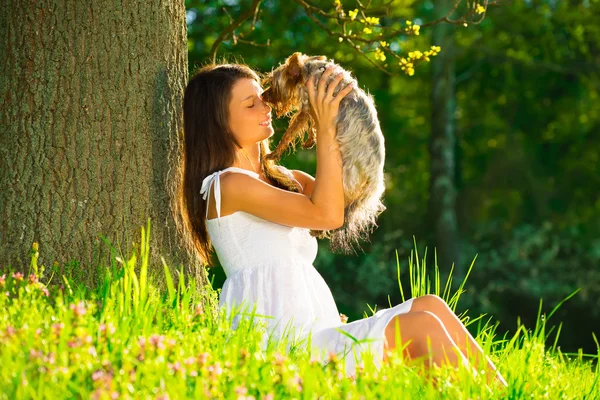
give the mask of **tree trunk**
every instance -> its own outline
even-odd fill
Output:
[[[429,147],[430,155],[430,175],[429,226],[433,227],[438,260],[438,264],[445,277],[453,262],[455,265],[455,274],[462,276],[462,266],[460,262],[460,243],[456,211],[455,155],[455,112],[456,108],[454,63],[455,51],[453,36],[449,31],[454,26],[444,23],[433,26],[433,44],[441,47],[441,53],[432,59],[432,129]],[[436,18],[446,15],[452,4],[448,1],[441,1],[436,3]]]
[[[171,201],[176,172],[173,167],[178,161],[179,132],[182,127],[182,97],[187,78],[187,50],[184,0],[152,1],[4,0],[0,8],[0,143],[0,265],[22,270],[29,264],[29,250],[33,242],[40,242],[40,262],[48,266],[55,262],[76,261],[87,282],[95,282],[95,267],[100,264],[106,265],[108,252],[98,235],[103,235],[127,256],[134,243],[139,243],[140,229],[151,218],[151,244],[153,264],[161,270],[159,252],[170,263],[184,262],[197,278],[206,279],[203,269],[192,266],[176,232]]]

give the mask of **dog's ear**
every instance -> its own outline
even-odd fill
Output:
[[[299,52],[295,52],[286,60],[287,68],[288,72],[292,77],[297,78],[301,76],[302,64],[303,66],[302,58],[303,54]]]

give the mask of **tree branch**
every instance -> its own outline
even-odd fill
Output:
[[[253,0],[253,1],[250,7],[246,12],[241,15],[234,21],[224,30],[219,35],[211,48],[210,57],[213,63],[217,62],[216,61],[216,54],[219,46],[225,39],[229,34],[233,34],[233,32],[247,20],[251,17],[255,16],[262,0]]]
[[[395,75],[371,59],[365,50],[382,41],[386,41],[402,35],[419,34],[418,29],[413,29],[409,22],[406,29],[394,29],[369,22],[368,16],[376,12],[383,17],[387,17],[390,12],[391,0],[375,8],[370,8],[371,0],[364,4],[361,0],[357,0],[356,12],[361,17],[358,21],[355,15],[347,15],[339,3],[333,12],[327,12],[321,7],[313,4],[311,0],[292,0],[301,6],[309,19],[329,36],[339,38],[373,65],[383,72],[393,76]],[[489,6],[498,4],[503,0],[466,0],[466,12],[459,18],[453,19],[452,15],[458,10],[464,0],[454,0],[454,4],[447,14],[435,20],[419,25],[419,27],[430,27],[441,23],[445,23],[457,25],[478,24],[484,19]],[[240,40],[243,34],[236,35],[235,30],[252,17],[252,31],[259,16],[259,7],[262,0],[254,0],[250,8],[229,25],[219,36],[211,48],[210,57],[214,63],[218,47],[231,34],[235,45],[238,41],[258,46],[262,45],[247,40]],[[378,34],[371,37],[359,34],[348,34],[347,24],[359,22],[365,23],[365,27],[379,30]],[[402,58],[391,49],[380,46],[389,54],[398,59]],[[342,30],[338,33],[337,28],[330,28],[327,22],[333,22]],[[362,48],[355,43],[364,44]],[[270,42],[266,43],[261,46],[268,46]]]

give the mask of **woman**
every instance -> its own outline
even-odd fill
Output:
[[[227,276],[221,292],[220,307],[230,309],[242,304],[254,304],[258,315],[272,316],[265,321],[271,332],[280,336],[291,327],[303,337],[309,333],[313,345],[342,355],[350,348],[351,340],[337,330],[342,329],[358,339],[376,339],[370,346],[376,366],[387,359],[387,351],[400,347],[409,359],[424,357],[428,368],[432,364],[468,364],[466,353],[486,364],[490,378],[506,383],[465,327],[442,299],[429,295],[411,299],[392,308],[380,310],[373,316],[343,325],[330,289],[313,266],[317,251],[317,239],[309,235],[309,229],[330,230],[341,226],[344,220],[341,157],[335,139],[335,121],[341,99],[353,89],[349,84],[334,97],[333,93],[341,78],[340,73],[327,88],[322,78],[317,87],[313,81],[306,82],[317,130],[317,167],[316,178],[297,170],[290,171],[262,158],[269,153],[269,141],[273,133],[270,107],[262,100],[259,76],[245,65],[223,64],[204,67],[191,78],[184,96],[184,146],[181,197],[182,214],[191,241],[200,257],[211,264],[210,249],[213,245]],[[357,360],[351,355],[345,358],[347,374],[353,374],[363,348],[356,349]],[[328,76],[337,72],[330,67],[323,73]],[[397,344],[396,325],[401,333]]]

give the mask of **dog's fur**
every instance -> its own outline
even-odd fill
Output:
[[[331,250],[353,251],[360,238],[368,241],[368,235],[377,226],[376,221],[378,215],[387,208],[380,202],[385,190],[384,179],[384,164],[385,156],[384,139],[378,120],[373,98],[356,86],[340,103],[336,124],[337,132],[336,138],[342,157],[343,181],[345,204],[345,219],[343,227],[330,231],[310,231],[313,236],[331,238]],[[267,75],[263,81],[263,86],[268,88],[263,92],[263,100],[272,106],[278,117],[297,111],[291,118],[289,127],[274,150],[265,156],[268,160],[278,160],[289,147],[295,148],[295,142],[308,131],[308,139],[302,144],[303,148],[312,148],[317,140],[314,122],[310,111],[311,107],[305,82],[314,76],[320,78],[326,67],[334,62],[323,56],[309,56],[296,52],[281,65]],[[349,72],[337,66],[343,73],[342,81],[335,90],[334,95],[347,85],[356,81]],[[335,79],[335,75],[331,74],[328,84]]]

